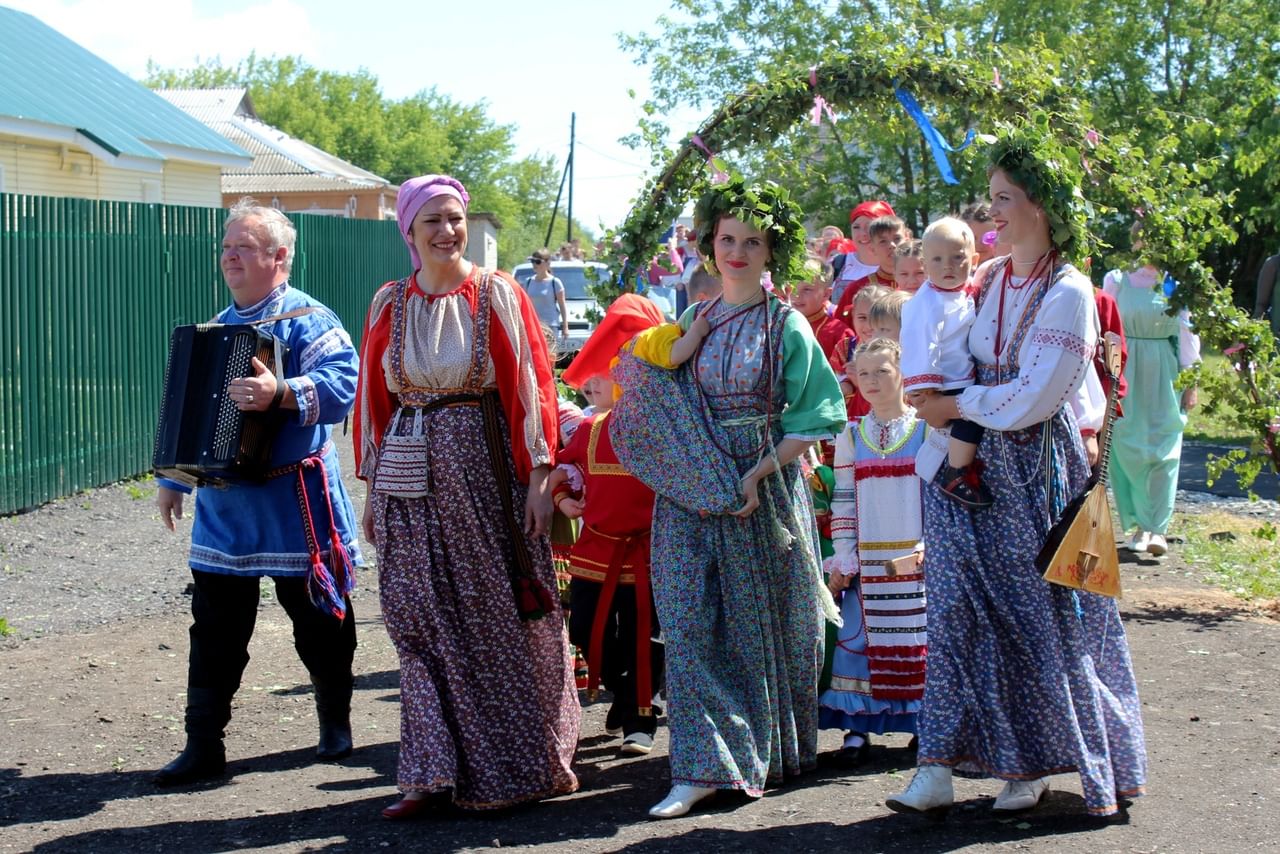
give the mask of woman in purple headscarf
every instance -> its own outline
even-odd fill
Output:
[[[410,819],[449,802],[468,809],[491,809],[574,791],[578,784],[570,766],[577,740],[580,714],[559,604],[548,593],[556,589],[547,535],[552,505],[544,484],[557,446],[557,398],[545,342],[530,298],[508,275],[478,268],[465,258],[467,192],[461,183],[447,176],[426,175],[402,184],[396,214],[415,269],[410,277],[384,285],[374,297],[364,331],[356,423],[356,473],[370,485],[362,528],[377,549],[382,614],[399,656],[401,676],[401,743],[398,778],[402,799],[382,811],[388,819]]]

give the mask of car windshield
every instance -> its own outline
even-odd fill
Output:
[[[587,267],[583,265],[578,265],[559,267],[553,261],[551,273],[563,283],[566,300],[590,300],[595,298],[588,292],[586,274]],[[527,288],[528,281],[533,275],[532,270],[522,270],[515,275],[520,284]]]

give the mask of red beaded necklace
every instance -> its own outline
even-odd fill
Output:
[[[1020,290],[1025,288],[1043,275],[1047,280],[1051,278],[1051,272],[1056,265],[1057,252],[1051,249],[1039,258],[1032,271],[1022,283],[1014,285],[1012,281],[1013,258],[1010,256],[1003,271],[998,306],[997,325],[995,343],[995,356],[998,369],[1003,353],[1003,337],[1004,327],[1003,322],[1006,291],[1011,290]],[[1023,313],[1030,308],[1030,301]]]

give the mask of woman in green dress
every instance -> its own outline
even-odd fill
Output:
[[[1128,386],[1123,417],[1114,425],[1110,479],[1123,529],[1134,531],[1125,545],[1129,550],[1158,557],[1167,552],[1166,534],[1174,509],[1186,412],[1197,404],[1197,392],[1193,386],[1179,392],[1174,384],[1180,371],[1200,361],[1200,339],[1192,332],[1187,311],[1170,314],[1163,273],[1148,264],[1132,272],[1112,271],[1105,276],[1103,289],[1117,300],[1129,353],[1123,373]],[[1134,250],[1141,252],[1140,227],[1134,225]]]
[[[765,269],[782,282],[802,260],[804,240],[799,209],[775,185],[749,186],[735,182],[714,187],[700,200],[695,213],[701,254],[723,279],[723,297],[689,307],[680,321],[686,331],[696,317],[705,317],[711,327],[695,356],[671,371],[624,353],[614,374],[624,391],[614,410],[614,446],[625,467],[656,491],[652,546],[653,590],[669,661],[666,679],[672,784],[670,795],[649,811],[654,818],[673,818],[722,788],[759,796],[767,785],[816,765],[818,711],[817,687],[822,661],[823,616],[839,619],[822,578],[811,493],[797,460],[815,441],[832,437],[845,423],[840,387],[805,318],[761,288]]]

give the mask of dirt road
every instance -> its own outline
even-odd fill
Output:
[[[316,726],[308,678],[293,652],[288,621],[276,603],[264,599],[249,665],[228,734],[229,774],[224,782],[179,791],[157,790],[150,774],[180,750],[188,618],[182,541],[159,528],[147,486],[123,484],[67,499],[23,516],[0,520],[0,612],[18,632],[0,644],[0,851],[146,852],[357,850],[467,851],[499,847],[546,851],[1007,851],[1243,851],[1280,849],[1280,624],[1197,582],[1175,558],[1126,565],[1124,613],[1143,695],[1151,767],[1149,792],[1119,821],[1084,818],[1078,782],[1069,775],[1053,779],[1054,790],[1042,809],[1017,819],[995,819],[988,808],[1000,785],[993,781],[957,781],[958,807],[942,825],[889,813],[882,801],[907,781],[911,763],[900,738],[876,743],[871,766],[852,774],[826,768],[753,802],[729,796],[683,820],[648,822],[644,811],[668,789],[664,729],[650,757],[622,760],[603,731],[603,706],[586,708],[578,767],[583,790],[572,796],[495,816],[454,818],[401,825],[380,820],[378,809],[393,800],[399,702],[396,661],[378,616],[375,572],[365,572],[355,603],[360,638],[353,720],[358,750],[338,765],[312,764]],[[839,734],[825,733],[823,749],[838,748]]]

